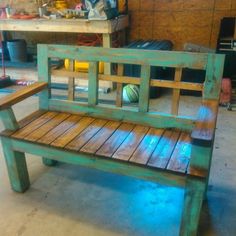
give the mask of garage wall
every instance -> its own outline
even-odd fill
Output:
[[[181,50],[185,42],[191,42],[215,48],[220,24],[220,19],[224,16],[236,16],[236,0],[127,0],[131,18],[130,37],[131,40],[143,38],[144,39],[170,39],[174,42],[175,48]],[[31,37],[34,44],[37,41],[50,43],[50,41],[58,42],[62,37],[62,41],[71,41],[76,40],[75,35],[59,34],[40,34]],[[36,11],[35,0],[11,0],[13,3],[13,7],[26,9],[29,11]],[[72,7],[78,0],[68,0],[68,2]],[[10,1],[2,0],[0,5]],[[30,34],[27,33],[26,37],[30,37]]]
[[[130,39],[136,39],[140,38],[149,39],[171,39],[174,43],[176,49],[182,49],[185,42],[190,42],[212,47],[215,48],[220,24],[220,19],[224,16],[236,16],[236,0],[129,0],[129,8],[131,16],[131,24]]]

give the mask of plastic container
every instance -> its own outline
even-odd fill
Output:
[[[15,40],[13,40],[7,41],[7,46],[9,53],[10,56],[10,60],[13,62],[26,62],[27,60],[27,51],[26,44],[25,40],[17,39]]]

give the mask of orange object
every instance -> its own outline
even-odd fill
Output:
[[[232,86],[231,79],[229,78],[223,78],[222,81],[221,91],[220,98],[220,104],[224,105],[231,102],[232,96]]]

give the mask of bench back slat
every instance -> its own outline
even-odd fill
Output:
[[[177,67],[199,69],[206,69],[207,62],[208,58],[208,54],[200,53],[177,52],[171,51],[164,51],[142,50],[138,50],[122,48],[114,48],[88,47],[80,47],[60,45],[48,45],[48,57],[57,57],[62,59],[66,58],[75,60],[86,61],[99,61],[126,64],[145,65],[165,67]],[[197,56],[192,56],[195,54]]]
[[[141,68],[140,88],[139,101],[139,111],[142,112],[148,112],[149,106],[149,100],[150,82],[150,77],[151,67],[147,65],[142,65]]]
[[[88,105],[94,106],[98,104],[98,62],[90,62],[89,65],[88,80],[89,78],[88,85]]]
[[[43,92],[40,97],[40,108],[58,110],[72,112],[86,112],[95,116],[99,116],[114,119],[123,119],[133,122],[137,122],[140,120],[146,124],[159,128],[164,127],[177,127],[183,129],[192,129],[195,119],[178,116],[180,93],[180,89],[203,91],[203,100],[212,99],[218,100],[219,98],[221,80],[223,69],[224,56],[215,54],[162,51],[141,50],[127,49],[122,48],[116,49],[111,49],[96,47],[82,47],[59,45],[38,45],[38,51],[39,59],[38,63],[39,69],[39,81],[46,81],[51,85],[51,72],[49,68],[50,58],[55,58],[83,61],[89,62],[89,69],[88,74],[79,72],[69,71],[60,72],[60,75],[76,78],[88,79],[88,103],[84,104],[80,104],[73,101],[69,102],[51,99],[50,86],[48,90]],[[170,114],[152,113],[149,112],[149,101],[150,86],[157,87],[173,88],[172,106]],[[112,81],[117,83],[117,91],[115,107],[102,107],[98,102],[98,80]],[[128,83],[139,85],[139,99],[138,108],[134,111],[130,109],[128,110],[122,106],[123,97],[123,85]],[[206,78],[204,84],[185,82],[181,81],[182,75],[182,70],[186,68],[206,70]],[[176,70],[174,80],[170,81],[160,79],[156,80],[151,78],[151,66],[166,67],[172,67]],[[98,65],[99,62],[114,63],[118,64],[116,75],[109,75],[99,74]],[[124,72],[124,64],[132,64],[141,66],[141,73],[140,78],[136,77],[123,76]],[[52,71],[52,75],[58,75],[56,71]]]

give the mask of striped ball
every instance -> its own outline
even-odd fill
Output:
[[[129,84],[125,86],[124,85],[123,92],[123,100],[126,102],[130,102],[128,103],[134,102],[138,102],[139,98],[139,87],[136,85]]]

